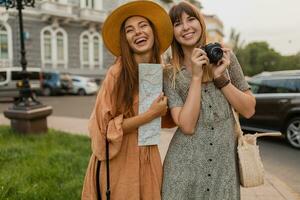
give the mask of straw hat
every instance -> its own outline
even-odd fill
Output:
[[[141,16],[146,18],[153,23],[158,35],[158,39],[160,44],[160,52],[162,53],[168,48],[172,41],[173,37],[173,27],[170,19],[166,11],[158,4],[151,1],[143,0],[138,1],[133,1],[120,6],[111,13],[107,18],[104,23],[102,31],[102,35],[104,43],[107,48],[110,52],[116,56],[120,56],[121,52],[120,45],[120,32],[122,24],[126,19],[132,16]]]

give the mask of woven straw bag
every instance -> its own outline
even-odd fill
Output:
[[[264,184],[264,169],[262,161],[259,152],[259,147],[256,143],[257,137],[268,136],[279,136],[282,134],[279,132],[269,133],[243,134],[240,125],[238,118],[238,114],[232,109],[234,115],[235,121],[235,133],[237,137],[238,141],[238,145],[237,150],[238,152],[239,164],[240,182],[243,187],[255,187]]]

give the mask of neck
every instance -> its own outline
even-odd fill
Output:
[[[194,49],[194,47],[182,47],[183,52],[184,56],[183,65],[188,68],[190,69],[191,67],[191,59],[192,53]]]
[[[134,54],[134,58],[137,64],[144,63],[149,63],[151,60],[152,52],[146,52],[148,53],[140,54]]]

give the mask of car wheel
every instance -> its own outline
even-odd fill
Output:
[[[86,94],[85,90],[83,89],[79,89],[78,91],[78,95],[83,96],[87,95]]]
[[[44,96],[50,96],[52,93],[51,89],[48,87],[43,88],[43,92],[42,90]]]
[[[300,117],[296,117],[296,118],[291,119],[288,123],[286,127],[286,136],[287,142],[291,145],[296,148],[300,148]]]

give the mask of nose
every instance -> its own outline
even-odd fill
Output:
[[[183,30],[188,30],[189,28],[189,24],[185,21],[184,20],[182,24],[183,26]]]
[[[135,34],[137,35],[141,34],[142,31],[139,27],[135,29]]]

